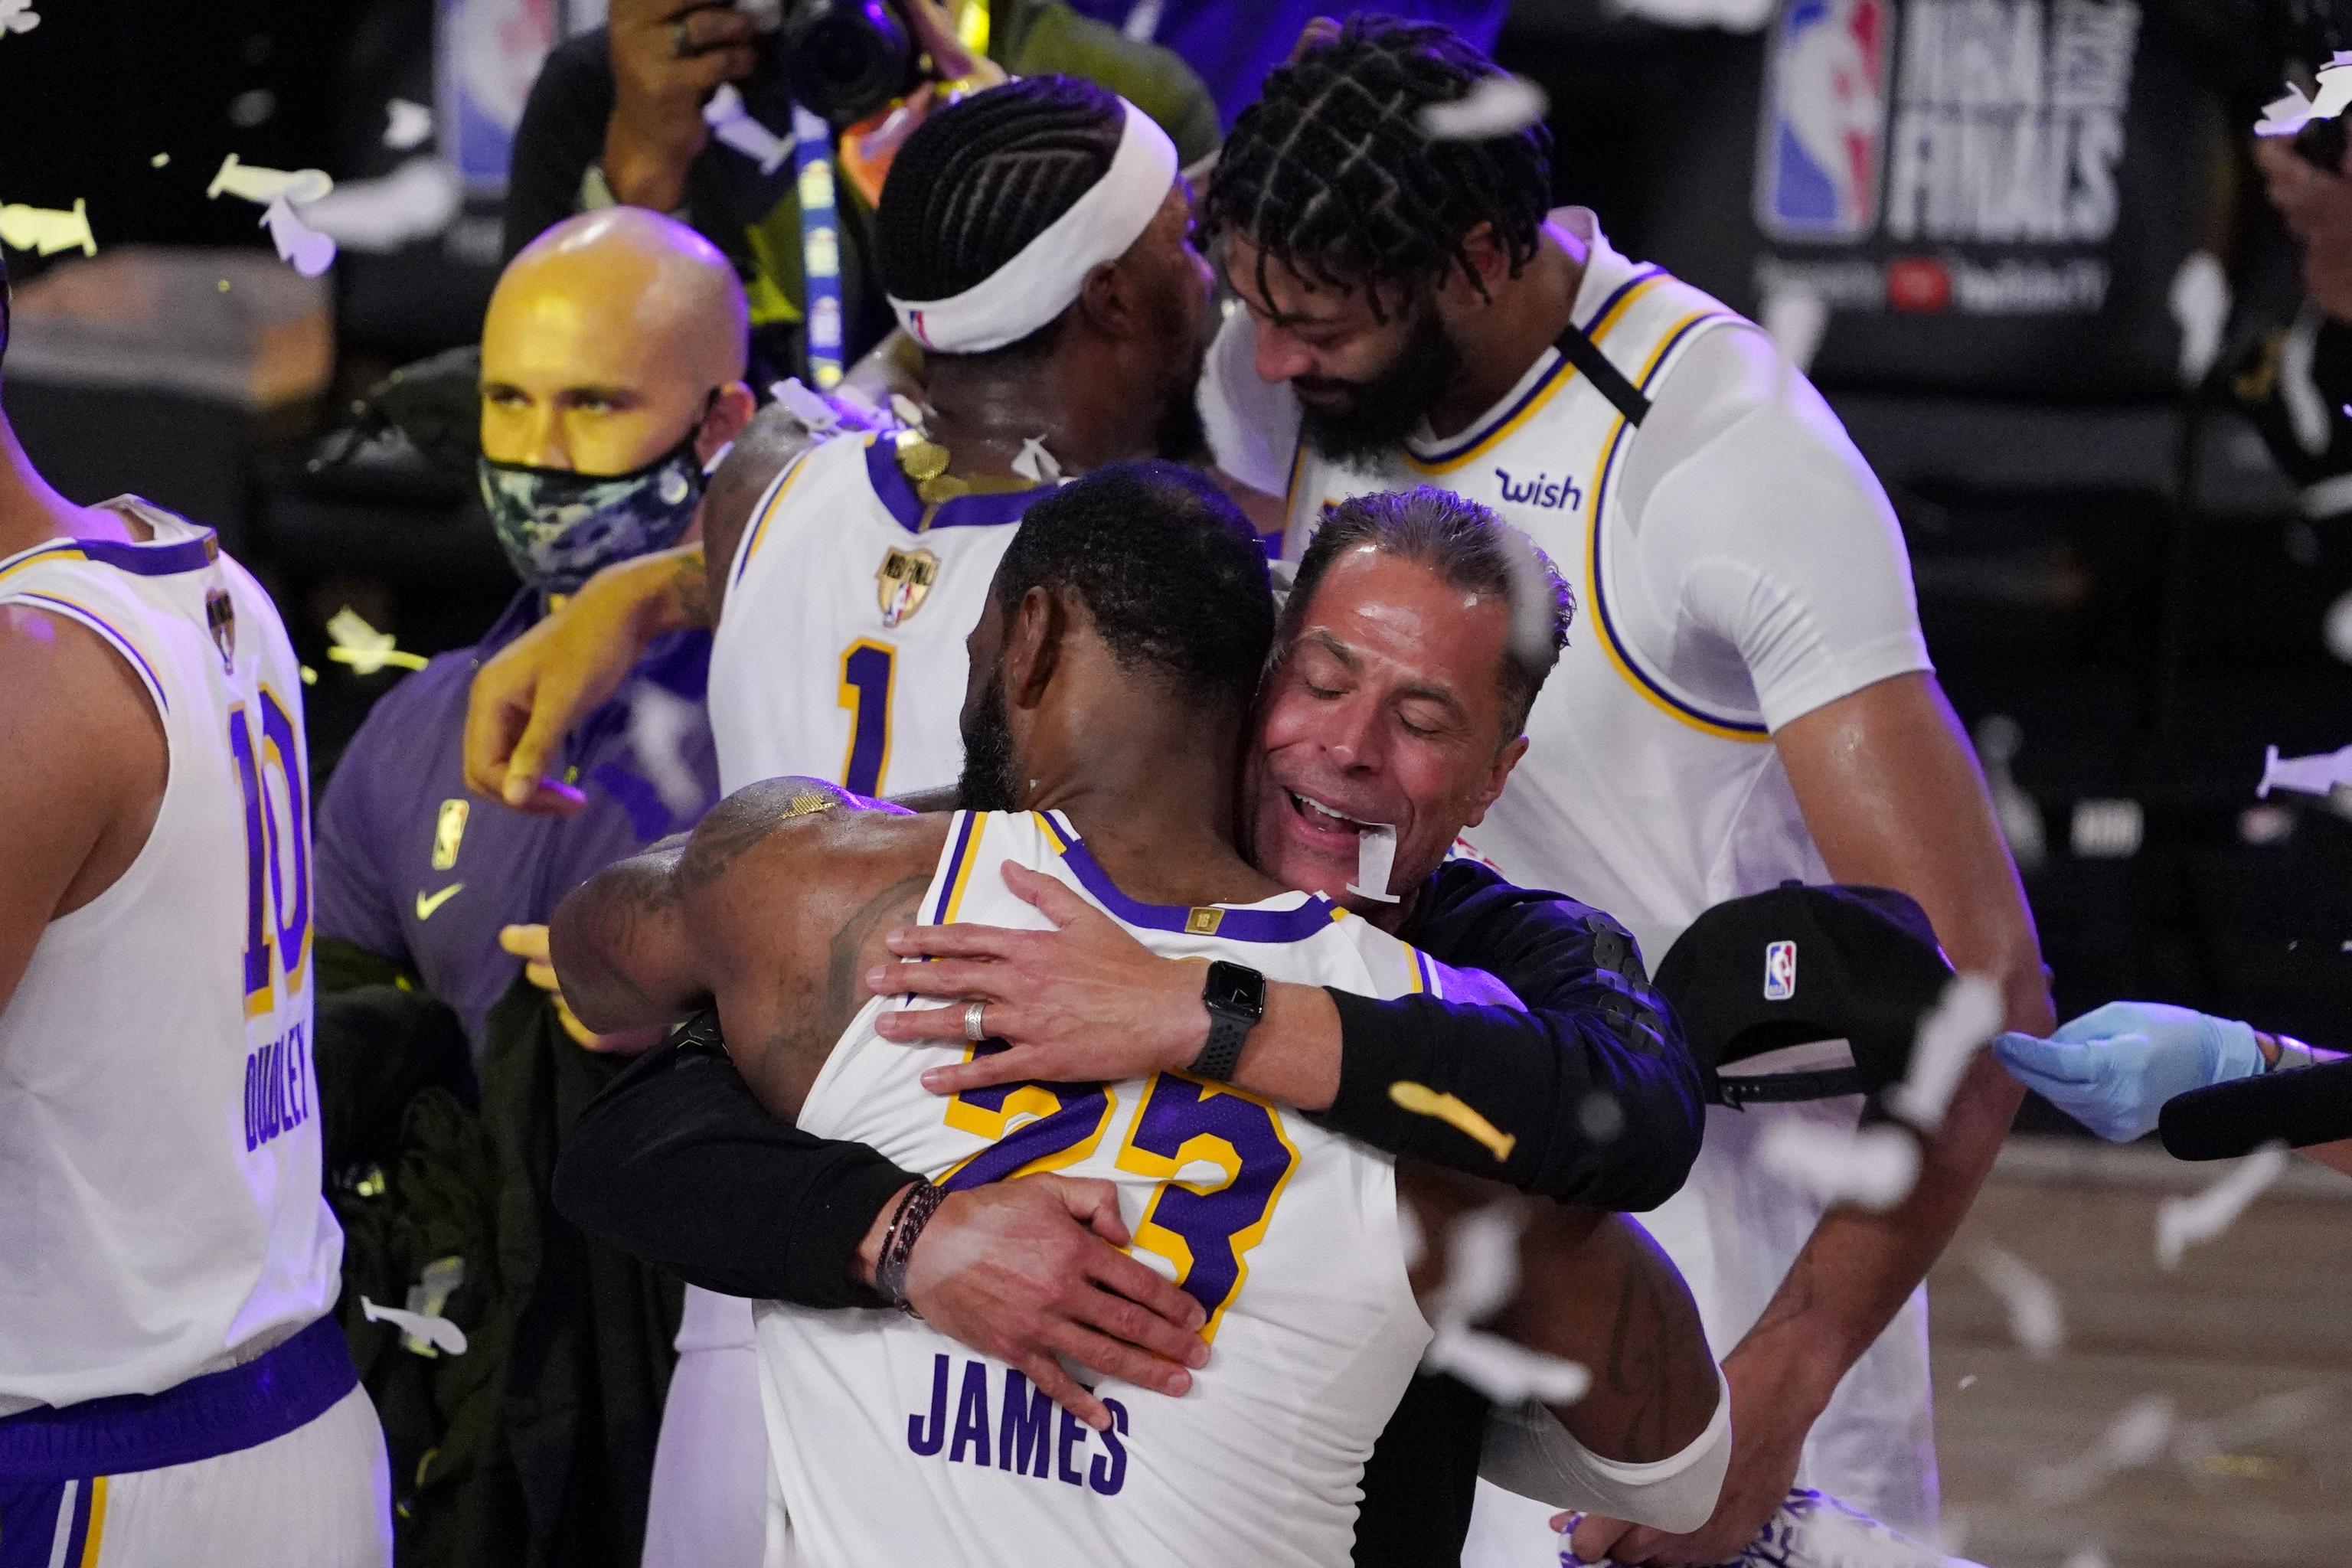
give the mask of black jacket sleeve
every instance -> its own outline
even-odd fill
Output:
[[[532,238],[576,211],[580,186],[588,166],[603,156],[607,125],[615,100],[606,30],[599,27],[562,43],[550,52],[530,90],[512,143],[502,238],[503,254],[509,258]]]
[[[1529,1192],[1613,1210],[1654,1208],[1681,1186],[1697,1152],[1704,1126],[1703,1084],[1696,1062],[1664,999],[1651,988],[1632,936],[1609,916],[1555,893],[1517,888],[1475,862],[1451,861],[1433,876],[1403,934],[1430,956],[1455,967],[1482,969],[1506,983],[1529,1011],[1449,1004],[1423,995],[1381,1001],[1333,990],[1342,1026],[1341,1080],[1324,1123],[1381,1149],[1505,1182]],[[1445,1120],[1404,1110],[1390,1092],[1402,1080],[1456,1098],[1511,1142],[1505,1156]]]
[[[558,1210],[583,1232],[706,1289],[740,1297],[779,1300],[811,1308],[877,1307],[881,1300],[849,1278],[848,1265],[876,1216],[896,1191],[919,1178],[866,1145],[814,1137],[766,1112],[719,1044],[715,1014],[705,1013],[635,1064],[591,1103],[569,1135],[555,1173],[552,1196]]]

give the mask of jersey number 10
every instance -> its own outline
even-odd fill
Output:
[[[273,979],[282,974],[289,997],[299,989],[306,967],[310,927],[305,782],[294,721],[267,687],[261,689],[258,748],[247,710],[241,703],[230,709],[228,740],[242,792],[247,878],[243,981],[247,1018],[270,1011],[278,999]],[[272,965],[273,937],[279,962]]]

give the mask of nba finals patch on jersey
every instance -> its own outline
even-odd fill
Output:
[[[885,627],[895,629],[919,609],[937,576],[940,563],[938,556],[929,550],[890,548],[877,574],[877,594]]]

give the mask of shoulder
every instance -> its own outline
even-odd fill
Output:
[[[677,872],[683,891],[691,896],[750,879],[765,883],[773,873],[790,868],[790,889],[813,890],[817,885],[891,876],[893,880],[919,872],[927,879],[944,845],[953,814],[911,814],[877,805],[822,779],[787,776],[757,783],[728,795],[706,816],[691,835]]]
[[[77,806],[110,811],[121,801],[129,781],[152,779],[159,793],[169,745],[155,700],[121,650],[94,628],[69,614],[18,600],[0,600],[0,688],[16,695],[0,708],[0,752],[19,767],[0,760],[0,776],[42,781],[32,793],[70,812]]]
[[[1443,863],[1428,883],[1405,934],[1430,953],[1455,964],[1475,963],[1481,948],[1502,941],[1548,937],[1591,943],[1609,934],[1631,949],[1633,940],[1623,925],[1601,910],[1553,890],[1515,885],[1491,868],[1472,860],[1456,858]]]

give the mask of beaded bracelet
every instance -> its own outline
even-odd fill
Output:
[[[885,1235],[876,1269],[875,1283],[877,1292],[890,1304],[919,1317],[908,1300],[905,1289],[908,1263],[915,1242],[948,1194],[947,1189],[919,1180],[901,1202]]]

